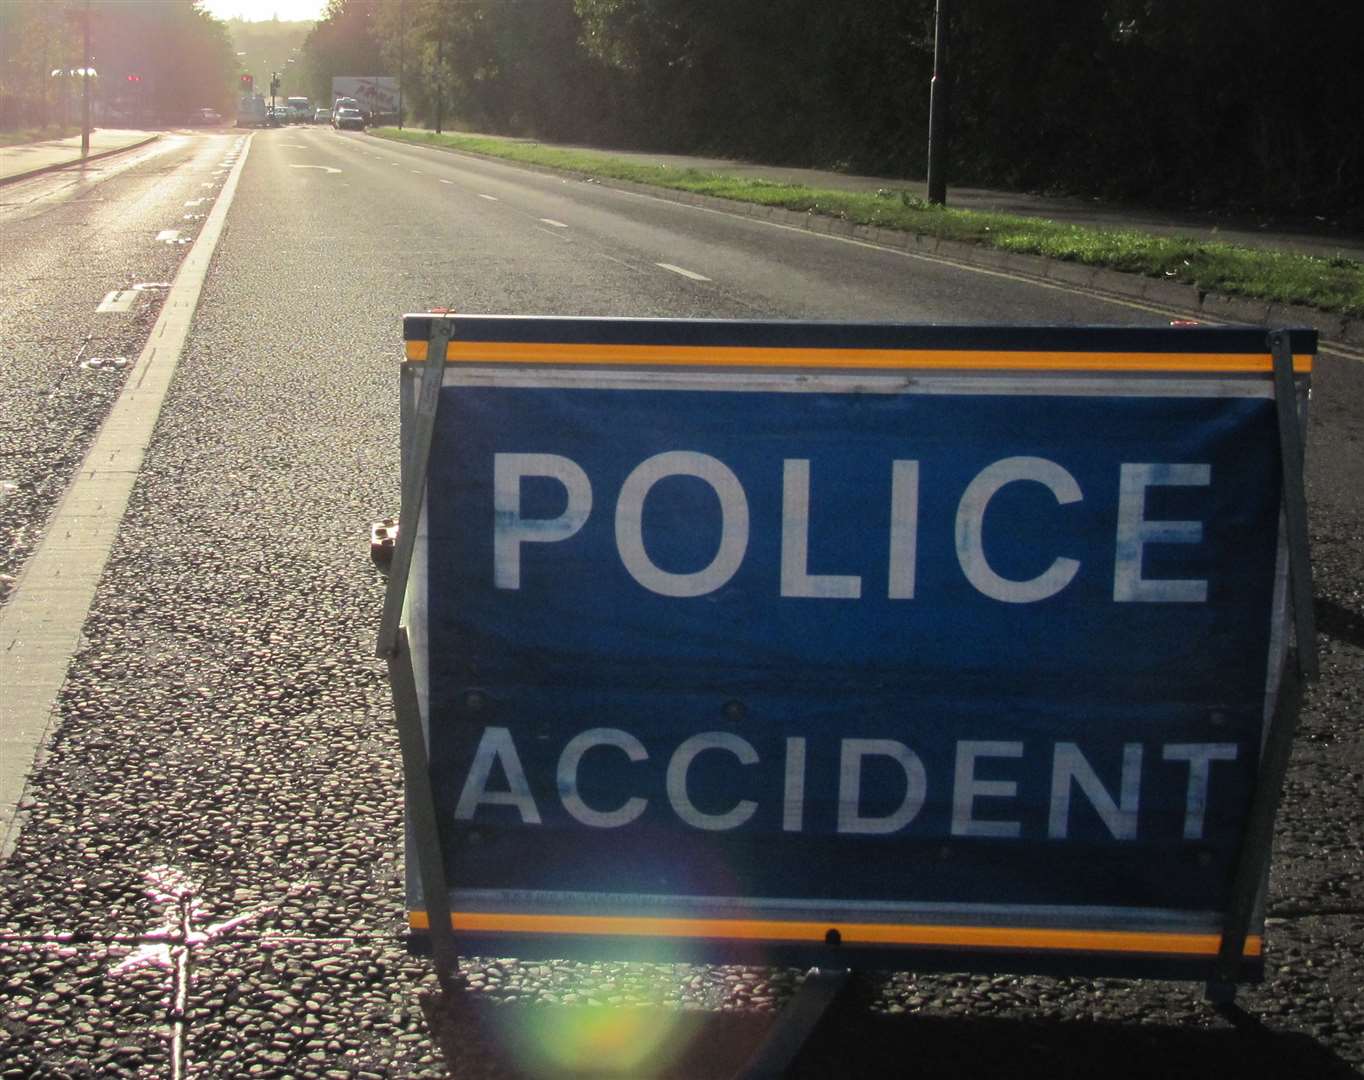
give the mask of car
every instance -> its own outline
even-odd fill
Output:
[[[207,125],[216,125],[222,123],[224,118],[217,110],[209,107],[204,107],[196,110],[194,122]]]
[[[312,122],[318,124],[326,123],[330,125],[332,118],[332,110],[328,108],[317,108],[314,113]]]
[[[365,124],[364,119],[359,110],[348,108],[339,108],[334,115],[334,127],[339,130],[344,129],[364,130]]]

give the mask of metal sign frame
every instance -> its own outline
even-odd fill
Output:
[[[421,529],[432,443],[446,370],[453,365],[617,373],[647,366],[682,372],[706,371],[717,361],[734,370],[807,379],[813,371],[872,372],[906,378],[955,372],[972,365],[1046,381],[1060,371],[1103,379],[1119,371],[1150,379],[1261,379],[1275,400],[1282,476],[1282,532],[1295,648],[1279,650],[1280,670],[1268,673],[1275,706],[1265,725],[1262,752],[1221,930],[1181,953],[1154,939],[1150,948],[1135,940],[1119,942],[1113,950],[1068,947],[1059,931],[1040,949],[1017,948],[1018,932],[992,936],[985,926],[968,941],[860,941],[835,929],[782,940],[727,938],[725,929],[700,924],[682,930],[682,958],[805,963],[838,970],[859,966],[1206,979],[1211,996],[1228,997],[1237,982],[1261,976],[1261,939],[1250,928],[1262,915],[1274,818],[1296,723],[1302,685],[1317,677],[1302,459],[1307,382],[1317,338],[1311,330],[1058,328],[1054,327],[942,327],[648,320],[521,319],[417,313],[405,319],[402,524],[387,591],[377,651],[389,664],[404,760],[410,879],[414,877],[426,909],[411,918],[416,946],[429,944],[443,979],[455,972],[460,951],[502,955],[640,955],[600,932],[538,932],[530,919],[509,937],[452,919],[428,755],[428,737],[405,615],[410,608],[409,584]]]

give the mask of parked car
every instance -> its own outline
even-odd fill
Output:
[[[350,108],[343,108],[336,110],[333,123],[337,130],[346,129],[364,130],[365,124],[364,119],[359,110]]]
[[[325,123],[330,124],[332,119],[332,110],[328,108],[317,108],[314,113],[312,123],[319,124]]]

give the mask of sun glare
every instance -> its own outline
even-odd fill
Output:
[[[328,0],[200,0],[200,7],[218,19],[225,20],[239,18],[248,21],[268,21],[277,17],[281,21],[313,21],[322,18]]]

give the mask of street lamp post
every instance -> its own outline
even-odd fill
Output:
[[[83,15],[82,99],[82,131],[81,154],[83,159],[89,155],[91,130],[90,117],[90,81],[92,69],[90,38],[90,0],[85,0]]]
[[[930,204],[944,205],[946,198],[946,161],[948,150],[949,46],[950,0],[937,0],[935,16],[934,70],[931,82],[927,179],[927,196]]]

